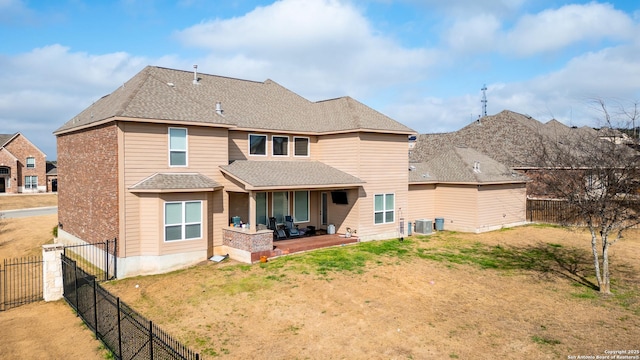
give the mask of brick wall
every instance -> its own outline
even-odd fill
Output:
[[[61,135],[57,136],[58,168],[58,219],[65,231],[87,242],[93,243],[118,237],[118,151],[117,128],[115,122],[105,125],[76,132]]]
[[[33,144],[21,134],[5,145],[5,149],[18,159],[16,167],[11,169],[11,188],[8,192],[18,192],[18,187],[24,187],[25,176],[37,176],[38,188],[44,192],[46,189],[46,156]],[[26,161],[27,157],[31,157],[35,158],[35,168],[26,168]],[[25,192],[36,191],[27,189]]]
[[[0,166],[4,167],[9,168],[9,175],[0,175],[4,178],[5,184],[5,193],[18,193],[17,178],[17,167],[18,165],[16,160],[10,152],[6,149],[2,149],[0,152]]]

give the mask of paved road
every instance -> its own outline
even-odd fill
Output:
[[[44,215],[55,214],[57,213],[57,206],[50,207],[45,207],[24,209],[14,210],[10,210],[0,211],[0,217],[7,219],[10,218],[28,217]]]

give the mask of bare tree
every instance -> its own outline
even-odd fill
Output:
[[[564,134],[559,134],[552,140],[546,135],[542,146],[539,166],[543,169],[536,180],[544,184],[549,195],[566,201],[568,210],[563,214],[564,222],[587,226],[591,235],[591,246],[596,278],[601,293],[610,294],[610,266],[608,253],[610,246],[622,239],[624,231],[640,223],[640,158],[638,152],[616,140],[618,126],[613,126],[616,120],[623,119],[622,127],[630,128],[638,119],[637,103],[630,109],[621,108],[617,111],[610,111],[604,101],[599,99],[594,102],[600,112],[604,127],[599,131],[582,128],[574,128]]]

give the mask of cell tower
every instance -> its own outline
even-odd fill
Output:
[[[486,84],[484,84],[482,89],[483,94],[481,102],[482,102],[482,117],[486,117],[487,115],[487,104],[486,91],[487,89]]]

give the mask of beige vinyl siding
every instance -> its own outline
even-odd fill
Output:
[[[201,250],[206,248],[209,233],[206,212],[208,207],[207,198],[207,193],[204,192],[200,193],[152,194],[140,194],[139,198],[140,208],[145,210],[140,212],[139,220],[140,228],[140,246],[139,253],[147,255],[164,255]],[[164,206],[165,202],[181,201],[193,201],[198,200],[202,201],[202,213],[203,217],[202,228],[202,234],[202,239],[183,240],[164,242]]]
[[[429,219],[433,220],[435,217],[435,202],[436,188],[435,184],[422,184],[418,185],[409,185],[408,199],[409,209],[407,217],[408,221],[414,222],[418,219]]]
[[[480,232],[484,228],[495,227],[524,222],[526,219],[526,184],[509,184],[507,185],[494,185],[480,186],[478,194],[478,225]]]
[[[142,223],[137,214],[158,213],[155,203],[150,210],[151,203],[140,201],[139,195],[126,191],[131,186],[158,172],[197,172],[209,177],[221,184],[225,183],[218,166],[228,164],[227,130],[219,128],[199,127],[187,126],[187,142],[188,150],[186,167],[170,167],[168,157],[168,126],[159,124],[137,123],[121,123],[123,141],[122,150],[126,155],[124,162],[123,184],[125,196],[124,203],[124,218],[126,222],[123,235],[126,240],[126,252],[121,256],[130,256],[147,255],[155,250],[147,243],[142,242],[142,234],[158,233],[158,227],[148,219]],[[210,214],[213,228],[221,229],[228,221],[226,214],[221,213]],[[213,242],[222,244],[222,231],[213,231]],[[160,252],[170,251],[175,245],[161,247]],[[222,206],[216,206],[217,211],[224,211]],[[163,241],[163,236],[154,241]],[[212,239],[204,239],[205,244]],[[162,221],[161,215],[158,221]]]
[[[246,160],[263,161],[267,160],[286,161],[294,161],[317,160],[318,145],[316,136],[312,136],[299,134],[272,133],[268,133],[257,131],[232,131],[229,131],[229,139],[228,148],[230,161],[239,160]],[[267,137],[266,150],[266,155],[249,155],[249,134],[264,135]],[[272,151],[272,135],[289,137],[289,143],[288,156],[273,156]],[[294,156],[294,137],[300,137],[309,138],[309,157]]]
[[[339,217],[333,215],[342,215],[347,213],[344,223],[335,223],[338,232],[346,232],[346,226],[358,230],[357,236],[365,239],[370,238],[395,236],[400,218],[407,215],[408,207],[407,197],[408,169],[407,140],[405,135],[367,133],[345,134],[323,136],[318,140],[320,161],[353,175],[366,182],[359,191],[357,204],[352,202],[354,194],[353,190],[349,192],[349,205],[335,205],[330,203],[328,214],[330,223]],[[374,195],[394,193],[395,197],[395,223],[374,225]]]
[[[317,150],[318,160],[326,164],[357,177],[359,177],[360,163],[360,140],[357,134],[347,134],[327,135],[318,138],[318,145]],[[331,191],[328,189],[327,224],[334,224],[337,232],[342,233],[346,232],[346,227],[350,227],[354,229],[358,230],[358,235],[362,235],[362,221],[359,208],[360,204],[360,196],[365,196],[356,189],[346,189],[347,193],[349,205],[344,205],[334,204],[331,200]],[[318,208],[320,204],[318,201]]]
[[[478,191],[476,185],[454,185],[440,184],[436,186],[435,218],[444,218],[444,230],[475,232],[477,227]]]

